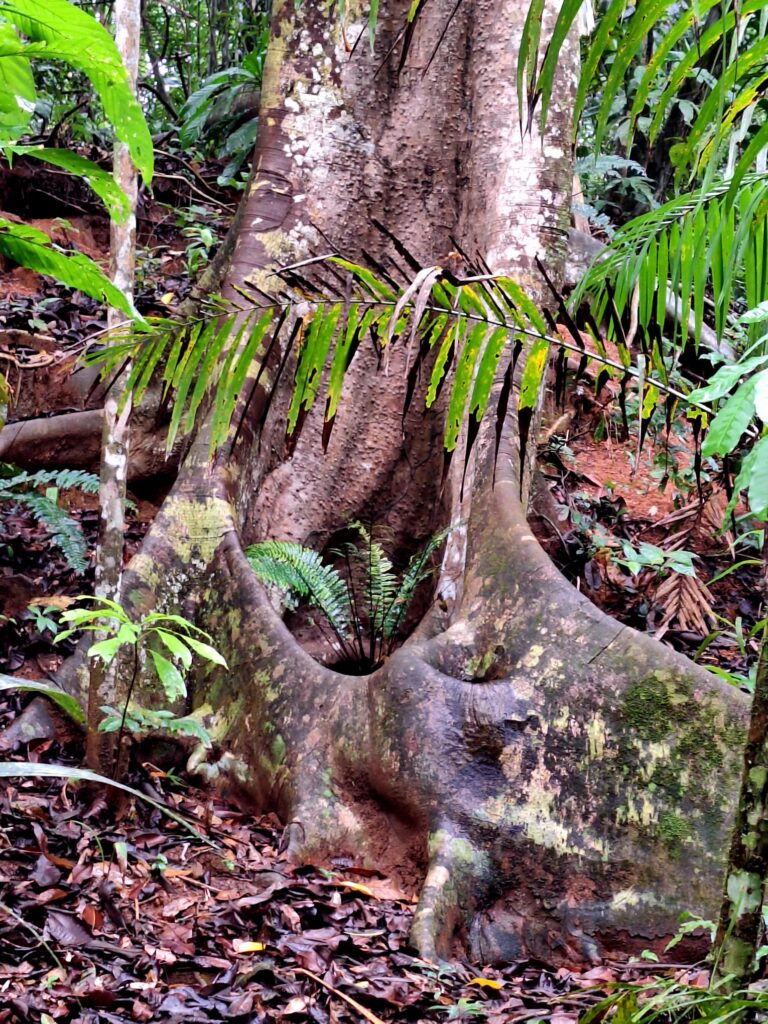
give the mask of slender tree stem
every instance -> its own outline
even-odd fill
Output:
[[[744,752],[744,768],[730,851],[722,906],[716,943],[720,950],[716,973],[736,989],[751,982],[755,968],[755,958],[762,931],[763,891],[768,874],[768,527],[763,531],[763,614],[767,616],[762,632],[748,734]]]

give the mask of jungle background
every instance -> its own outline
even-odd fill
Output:
[[[265,3],[146,2],[141,6],[138,98],[154,150],[154,173],[138,190],[134,308],[151,326],[137,328],[139,342],[108,330],[107,304],[118,302],[88,269],[61,262],[80,253],[109,274],[110,216],[119,204],[93,169],[42,162],[33,147],[54,147],[110,172],[116,115],[96,100],[93,75],[68,53],[33,53],[34,103],[16,134],[17,102],[3,107],[7,148],[0,178],[3,265],[0,269],[0,342],[8,419],[0,435],[3,463],[0,563],[3,776],[0,923],[4,944],[0,1020],[441,1020],[740,1019],[760,1012],[763,947],[736,990],[703,954],[719,923],[685,915],[663,942],[627,942],[625,956],[592,963],[559,957],[432,961],[409,938],[421,880],[361,866],[345,854],[296,867],[277,814],[255,819],[246,796],[204,787],[186,768],[193,742],[209,739],[159,664],[154,708],[100,710],[128,738],[119,780],[139,793],[116,805],[103,785],[76,785],[83,762],[83,720],[63,698],[52,704],[19,687],[60,680],[59,670],[83,648],[74,599],[93,592],[101,506],[102,408],[107,390],[133,389],[136,398],[122,561],[128,567],[173,486],[210,398],[234,414],[235,403],[204,358],[185,399],[167,373],[168,352],[141,360],[139,345],[198,316],[222,289],[249,187],[272,14]],[[523,442],[522,461],[537,456],[531,530],[569,583],[611,616],[686,655],[740,693],[752,695],[765,670],[764,518],[768,502],[768,453],[764,439],[768,253],[766,225],[766,4],[655,4],[653,12],[615,0],[604,4],[563,4],[572,38],[578,29],[585,77],[577,92],[570,220],[559,269],[544,251],[531,319],[549,339],[539,370],[520,385],[543,420]],[[442,315],[431,289],[487,276],[490,301],[473,307],[480,319],[495,302],[489,269],[461,247],[441,255],[449,276],[432,279],[395,234],[402,279],[375,259],[347,252],[357,281],[391,289],[402,316]],[[414,527],[371,517],[365,525],[400,572],[432,534],[437,537],[402,633],[414,627],[441,587],[438,553],[456,531],[443,510]],[[517,138],[549,105],[557,52],[538,37],[544,5],[532,3],[516,81],[522,118],[502,126]],[[372,646],[355,669],[317,624],[317,614],[296,602],[284,612],[291,631],[318,662],[360,674],[377,669],[392,653]],[[427,4],[414,4],[400,25],[369,23],[376,66],[405,64]],[[284,271],[285,302],[339,302],[332,271]],[[304,411],[286,400],[276,413],[305,430],[307,381],[285,353]],[[357,543],[352,516],[317,548],[348,553]],[[355,11],[336,10],[350,62],[370,31],[350,42]],[[112,4],[81,3],[76,5],[112,31]],[[451,59],[437,36],[428,40],[429,69]],[[491,418],[510,397],[489,386],[485,401]],[[687,832],[681,824],[671,840],[684,864]],[[464,369],[466,406],[475,366]],[[177,647],[172,671],[190,667]],[[6,32],[16,9],[0,5]],[[678,964],[675,948],[696,939]]]

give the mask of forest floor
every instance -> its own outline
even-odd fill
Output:
[[[615,985],[662,976],[703,991],[709,981],[705,968],[651,963],[605,964],[583,974],[532,962],[478,967],[428,965],[407,947],[414,893],[396,891],[389,879],[339,863],[297,870],[281,859],[279,822],[255,819],[246,810],[195,787],[181,768],[144,762],[137,748],[129,784],[180,813],[191,828],[139,800],[125,801],[116,813],[101,793],[76,788],[65,779],[32,777],[29,767],[0,783],[0,1022],[231,1021],[461,1020],[574,1022]],[[570,410],[564,428],[542,446],[541,463],[557,512],[541,535],[565,575],[607,611],[746,684],[755,646],[748,633],[759,616],[757,568],[721,522],[727,499],[717,481],[692,477],[693,443],[683,429],[654,429],[639,455],[633,433],[625,435],[615,400]],[[0,671],[41,680],[52,676],[68,648],[54,645],[50,620],[77,595],[90,591],[92,569],[79,577],[50,543],[48,531],[19,505],[5,503],[0,516]],[[145,312],[166,312],[188,293],[191,267],[211,255],[203,224],[220,238],[226,223],[226,196],[196,194],[168,167],[168,193],[141,208],[138,305]],[[19,394],[41,351],[66,366],[104,326],[103,311],[94,303],[30,272],[0,266],[0,355],[15,368]],[[83,741],[60,717],[41,708],[22,736],[14,723],[30,697],[4,690],[0,698],[0,750],[6,761],[80,766]],[[82,199],[57,191],[34,222],[66,244],[104,261],[107,249],[106,223]],[[22,168],[13,188],[0,182],[0,198],[8,214],[28,217],[53,187]],[[136,550],[164,495],[145,491],[135,497],[126,535],[126,559]],[[65,491],[59,496],[93,549],[99,516],[95,496]],[[187,215],[177,211],[179,187],[186,188]],[[689,564],[696,575],[672,569]]]

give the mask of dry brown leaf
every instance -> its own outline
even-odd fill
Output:
[[[711,603],[713,598],[706,585],[697,578],[677,573],[673,573],[660,584],[656,592],[655,602],[664,608],[664,613],[656,633],[657,639],[674,623],[682,630],[699,634],[703,637],[707,635],[716,619]]]

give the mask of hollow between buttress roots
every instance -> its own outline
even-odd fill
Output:
[[[391,653],[403,644],[418,626],[434,601],[443,544],[429,558],[430,574],[417,587],[395,636],[375,651],[371,650],[366,609],[370,604],[368,583],[360,566],[351,566],[342,553],[348,544],[363,544],[363,539],[354,527],[349,526],[333,532],[320,551],[323,563],[334,567],[351,587],[353,614],[361,618],[362,649],[352,656],[340,651],[330,641],[330,632],[319,610],[302,601],[297,609],[287,611],[284,616],[285,623],[298,642],[315,660],[341,674],[355,676],[368,675],[380,667]],[[439,520],[433,531],[425,537],[395,536],[385,523],[368,520],[365,524],[375,541],[381,544],[399,581],[413,557],[424,549],[433,534],[445,526]]]

